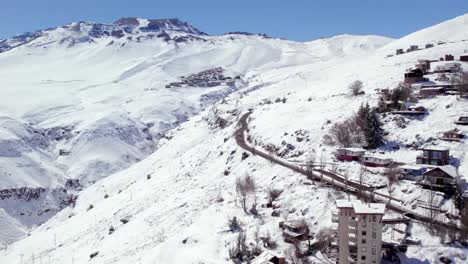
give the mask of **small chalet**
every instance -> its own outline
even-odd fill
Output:
[[[456,122],[455,120],[455,124],[462,125],[468,125],[468,116],[460,116]]]
[[[463,62],[468,62],[468,55],[461,55],[459,60]]]
[[[360,159],[363,165],[370,167],[385,167],[391,164],[393,161],[392,159],[386,158],[377,157],[375,156],[365,155]]]
[[[443,187],[452,186],[456,184],[456,179],[457,181],[458,175],[456,169],[456,168],[450,165],[445,165],[447,166],[442,166],[434,168],[429,170],[423,174],[423,184],[429,185],[437,187]]]
[[[260,254],[260,255],[253,259],[250,263],[253,264],[285,264],[285,258],[283,255],[277,254],[273,252],[269,251],[265,251]]]
[[[450,54],[446,54],[445,57],[445,61],[454,61],[454,56]]]
[[[421,69],[417,68],[415,69],[413,69],[404,74],[404,83],[408,84],[412,84],[420,82],[428,81],[428,79],[424,78],[424,73]]]
[[[416,163],[419,164],[423,164],[441,166],[450,164],[449,163],[449,150],[445,148],[431,147],[428,147],[421,149],[423,151],[423,155],[417,156]]]
[[[396,51],[396,55],[399,55],[404,54],[404,50],[402,49],[397,49]]]
[[[425,108],[422,106],[410,106],[405,110],[394,111],[390,112],[393,114],[408,115],[425,115],[427,112],[426,108]]]
[[[302,221],[287,221],[282,224],[283,232],[283,237],[285,242],[292,243],[299,241],[303,241],[308,239],[309,237],[309,230],[306,224]]]
[[[425,47],[426,49],[431,48],[435,47],[434,46],[434,44],[426,44]]]
[[[446,88],[442,86],[424,87],[424,86],[420,89],[419,94],[422,98],[426,98],[440,95],[445,94]]]
[[[418,45],[411,45],[409,49],[409,51],[412,51],[410,52],[415,51],[419,49]]]
[[[441,140],[450,141],[459,141],[464,138],[464,135],[459,130],[455,128],[455,129],[450,130],[442,133],[442,134],[440,137]]]
[[[436,66],[433,71],[435,73],[448,73],[457,72],[461,70],[461,64],[456,62],[450,62],[440,65]]]
[[[414,181],[421,181],[423,178],[423,174],[426,172],[427,168],[422,166],[414,165],[404,165],[399,167],[399,174],[401,178]]]
[[[340,148],[336,150],[335,154],[336,158],[340,161],[358,161],[360,157],[364,155],[365,154],[365,150],[358,148]]]

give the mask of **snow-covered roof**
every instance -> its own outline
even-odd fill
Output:
[[[399,167],[402,169],[415,170],[419,170],[425,168],[424,166],[416,165],[411,165],[405,164],[407,165],[403,165]]]
[[[343,150],[355,152],[365,152],[365,150],[361,148],[351,147],[347,148],[340,148],[337,150]]]
[[[424,174],[431,172],[432,170],[439,169],[443,171],[448,175],[453,178],[457,178],[458,176],[457,170],[454,166],[450,165],[447,165],[443,166],[438,166],[431,169],[427,172]]]
[[[365,204],[361,202],[357,203],[353,203],[353,207],[356,214],[382,214],[382,216],[385,212],[386,205],[382,203],[371,203]]]
[[[385,204],[377,203],[363,203],[362,201],[356,200],[351,201],[347,200],[338,200],[336,201],[338,209],[339,208],[353,208],[356,214],[384,214],[385,212]]]
[[[338,208],[352,208],[353,206],[353,202],[348,200],[336,200],[337,209]]]
[[[427,146],[420,149],[423,150],[428,150],[443,151],[448,151],[449,149],[445,147],[437,146]]]
[[[275,257],[278,258],[285,258],[281,255],[270,251],[264,251],[258,256],[254,259],[252,260],[251,264],[267,264],[274,263],[270,261]]]

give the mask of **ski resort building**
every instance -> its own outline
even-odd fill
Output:
[[[404,165],[399,167],[399,176],[403,178],[404,179],[416,181],[420,181],[423,179],[423,175],[426,171],[428,169],[422,166],[414,165]]]
[[[298,241],[303,241],[308,239],[309,237],[309,230],[306,224],[302,221],[287,221],[282,224],[284,241],[290,243],[294,243]]]
[[[367,155],[365,155],[360,158],[360,160],[363,165],[370,167],[385,167],[391,164],[394,161],[391,159],[382,157]]]
[[[450,165],[445,165],[447,166],[442,166],[434,168],[428,171],[423,174],[423,182],[421,182],[425,185],[429,185],[435,187],[442,188],[454,186],[458,177],[458,174],[456,168]]]
[[[468,55],[461,55],[459,60],[463,62],[468,62]]]
[[[445,61],[454,61],[454,56],[450,54],[446,54],[445,57]]]
[[[433,71],[435,73],[448,73],[457,72],[461,70],[461,64],[456,62],[450,62],[440,65],[436,66]]]
[[[423,151],[423,155],[417,156],[416,163],[419,164],[425,164],[430,165],[441,166],[448,165],[449,163],[449,150],[445,148],[441,148],[437,147],[433,146],[435,147],[429,147],[421,149]]]
[[[448,141],[459,141],[463,139],[464,137],[463,133],[459,132],[461,131],[455,128],[451,130],[441,133],[443,134],[439,137],[441,140]]]
[[[468,116],[460,116],[457,120],[456,122],[455,120],[455,124],[462,125],[468,125]]]
[[[338,212],[337,218],[338,224],[338,259],[337,263],[342,264],[348,264],[352,263],[361,264],[381,264],[382,240],[382,219],[385,212],[385,204],[373,203],[365,204],[360,201],[336,200]]]
[[[408,72],[404,74],[404,83],[407,84],[413,84],[415,83],[427,81],[426,77],[425,79],[424,77],[424,73],[421,69],[417,68],[415,69],[409,70]]]
[[[336,150],[335,154],[336,158],[340,161],[358,161],[362,155],[363,156],[365,154],[365,150],[358,148],[340,148]]]

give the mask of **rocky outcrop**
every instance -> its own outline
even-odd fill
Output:
[[[22,200],[28,202],[32,200],[37,200],[42,194],[46,192],[46,189],[41,187],[34,188],[32,187],[22,187],[20,188],[14,188],[4,189],[0,190],[0,199],[3,200],[9,199]]]

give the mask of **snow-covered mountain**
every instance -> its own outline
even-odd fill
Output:
[[[0,42],[0,96],[3,100],[0,106],[1,119],[0,134],[0,188],[11,193],[26,187],[25,193],[39,193],[42,198],[35,202],[28,201],[21,205],[9,206],[9,199],[3,200],[5,211],[14,219],[18,218],[26,230],[41,223],[72,201],[76,192],[104,177],[126,168],[143,159],[156,150],[161,139],[167,140],[166,132],[233,92],[247,85],[254,74],[269,69],[320,62],[357,53],[362,54],[386,44],[391,39],[375,36],[343,36],[306,43],[300,43],[261,36],[232,33],[221,36],[209,36],[188,24],[175,19],[157,19],[123,18],[112,24],[82,22],[22,35]],[[53,194],[57,189],[67,192],[58,201]],[[169,85],[192,78],[180,87]],[[206,73],[220,68],[222,72],[211,75]]]
[[[41,223],[61,209],[54,217],[31,231],[30,235],[11,245],[0,254],[0,263],[33,263],[48,259],[50,263],[219,263],[230,263],[228,251],[237,235],[228,231],[227,220],[234,216],[239,217],[250,243],[257,227],[277,241],[279,252],[289,247],[282,240],[278,223],[280,219],[306,219],[314,233],[332,225],[331,212],[336,199],[343,198],[344,194],[327,187],[313,184],[301,175],[246,152],[236,144],[234,137],[240,115],[250,110],[249,141],[262,149],[271,146],[291,162],[304,162],[311,149],[321,152],[330,161],[334,147],[324,145],[322,139],[333,123],[349,117],[364,101],[374,105],[378,102],[377,89],[395,87],[402,79],[403,73],[419,59],[436,59],[447,53],[458,55],[465,52],[468,35],[467,15],[394,41],[385,37],[345,35],[303,43],[244,34],[209,36],[189,25],[178,21],[157,23],[156,29],[145,31],[153,20],[123,19],[111,25],[78,23],[37,33],[41,36],[6,40],[0,58],[0,97],[5,99],[0,108],[3,118],[0,133],[2,184],[4,189],[34,188],[41,198],[31,203],[25,198],[9,198],[1,200],[0,229],[4,241],[16,241],[28,228]],[[402,147],[386,154],[399,162],[411,163],[418,152],[405,147],[417,140],[423,141],[446,129],[452,129],[454,117],[468,113],[467,103],[453,95],[420,101],[431,113],[424,119],[409,120],[405,129],[397,128],[392,120],[387,120],[388,139]],[[256,178],[258,205],[265,205],[268,188],[282,189],[278,202],[282,218],[272,217],[272,209],[259,206],[259,216],[246,215],[236,202],[235,179],[247,174]],[[416,259],[433,262],[444,254],[458,262],[466,261],[468,249],[443,244],[423,226],[415,223],[411,232],[422,239],[423,246],[409,247],[407,264]],[[402,181],[393,194],[409,209],[421,193],[420,187]],[[445,144],[452,150],[451,154],[459,163],[459,173],[468,179],[467,145],[462,142]],[[387,58],[398,47],[441,40],[447,44]],[[348,95],[347,86],[357,79],[363,80],[365,95],[354,97]],[[219,67],[235,82],[231,85],[218,78],[206,80],[195,76],[218,76],[211,70]],[[357,164],[341,164],[338,170],[350,172],[350,178],[357,178]],[[377,170],[366,175],[369,183],[381,183],[386,180]],[[455,213],[453,200],[445,200],[441,206]],[[45,219],[36,216],[49,206]],[[100,25],[101,33],[94,35],[94,25]],[[121,27],[124,37],[111,33]],[[446,34],[450,28],[457,28],[456,35]],[[56,199],[56,189],[66,194]],[[17,216],[26,209],[30,215]],[[385,230],[385,237],[390,238],[390,230]]]

